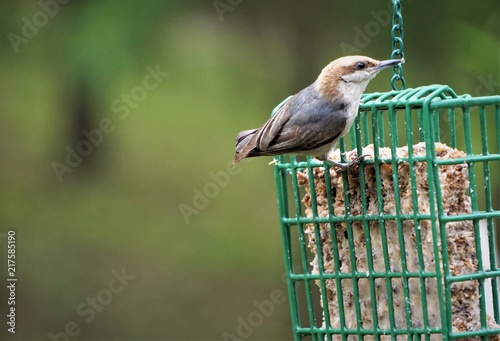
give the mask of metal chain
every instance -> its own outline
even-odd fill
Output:
[[[404,49],[403,38],[404,34],[403,25],[403,20],[401,10],[401,6],[402,0],[392,0],[393,6],[392,27],[391,31],[392,41],[392,48],[391,59],[404,59]],[[396,82],[401,82],[399,90],[403,90],[406,88],[406,84],[405,80],[403,76],[403,67],[401,63],[393,67],[393,75],[391,79],[391,86],[393,90],[398,90],[398,85],[397,87]]]

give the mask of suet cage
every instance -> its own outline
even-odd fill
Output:
[[[500,271],[494,238],[499,235],[500,159],[500,96],[477,97],[458,95],[447,85],[430,85],[406,90],[400,67],[394,71],[392,92],[364,94],[358,116],[350,132],[339,144],[339,149],[329,154],[331,158],[344,162],[354,159],[359,155],[368,155],[359,165],[345,172],[340,172],[326,162],[307,157],[305,161],[300,161],[294,156],[276,156],[275,175],[292,325],[295,340],[500,340]],[[393,0],[395,11],[393,19],[393,58],[403,57],[401,1]],[[395,84],[399,80],[403,89],[396,90]]]

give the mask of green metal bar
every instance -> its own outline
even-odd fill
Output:
[[[401,216],[401,196],[399,188],[399,178],[398,167],[396,159],[397,149],[399,145],[398,134],[394,133],[398,131],[397,116],[396,110],[390,104],[389,109],[389,116],[390,132],[391,142],[390,140],[391,155],[393,156],[392,169],[394,189],[396,219],[400,249],[401,271],[402,272],[401,281],[403,288],[404,298],[410,298],[408,277],[407,275],[408,271],[406,253],[406,244],[404,238]],[[409,341],[411,338],[411,312],[409,299],[404,299],[405,315],[405,319],[406,327],[408,332],[407,336]],[[404,110],[412,110],[408,105]],[[396,328],[394,324],[392,328]],[[411,132],[411,124],[410,127]]]
[[[419,141],[424,141],[425,133],[423,129],[424,125],[424,115],[423,110],[418,110],[418,118],[419,136]],[[412,147],[411,145],[410,147]]]
[[[445,293],[445,305],[441,304],[440,306],[442,314],[447,317],[441,321],[443,329],[446,327],[448,335],[452,330],[452,308],[451,287],[448,281],[450,277],[449,268],[448,243],[446,229],[446,223],[439,219],[439,225],[435,224],[435,219],[432,221],[439,230],[439,234],[440,242],[437,241],[437,234],[433,240],[441,246],[443,285]],[[431,186],[431,176],[429,175],[429,182],[430,198],[433,190],[435,194],[435,199],[438,213],[437,214],[438,218],[444,216],[443,198],[442,196],[439,172],[439,167],[435,166],[431,168],[428,163],[428,174],[432,172],[434,185]],[[434,117],[439,115],[439,110],[435,109],[430,111],[433,118],[430,121],[431,134],[438,128],[434,125],[435,121]],[[437,159],[436,153],[433,144],[434,146],[435,141],[429,141],[433,145],[427,149],[427,154],[431,156],[433,161]],[[437,285],[440,287],[440,280]],[[437,244],[434,248],[438,249]]]
[[[284,218],[282,219],[284,223],[295,224],[302,223],[300,224],[319,223],[334,223],[348,221],[352,222],[365,220],[372,221],[378,221],[379,219],[390,220],[398,219],[396,214],[383,214],[379,216],[373,215],[362,216],[362,215],[351,216],[347,218],[337,217],[319,217],[316,219],[304,217],[294,218]],[[442,215],[438,218],[446,222],[461,221],[465,220],[498,218],[500,214],[500,211],[487,212],[479,212],[463,214],[459,214],[451,216]],[[402,221],[411,220],[416,220],[416,222],[423,220],[429,220],[435,218],[429,214],[425,214],[419,213],[417,217],[412,214],[401,214],[400,217]]]
[[[496,125],[497,144],[497,150],[500,154],[500,104],[496,104],[494,107],[494,113]]]
[[[484,330],[471,331],[467,331],[454,333],[450,333],[450,338],[455,339],[461,339],[469,337],[484,337],[485,340],[488,340],[487,336],[494,336],[498,335],[498,328],[497,330],[487,329],[482,329]]]
[[[460,158],[447,159],[435,160],[436,165],[452,165],[461,164],[469,162],[475,162],[496,161],[500,160],[500,154],[490,154],[486,155],[471,155],[466,157]],[[393,160],[390,158],[381,158],[378,160],[380,164],[391,164]],[[425,162],[425,156],[414,156],[411,161],[418,162]],[[409,162],[409,157],[396,157],[396,161],[401,162]],[[312,162],[311,164],[315,166],[324,166],[324,161],[320,162]],[[363,162],[366,164],[372,164],[375,162],[371,159],[365,159]],[[303,166],[307,166],[307,164],[303,162],[298,162],[296,167],[300,168]],[[282,165],[277,165],[278,168],[289,168]],[[345,156],[343,161],[345,163]]]
[[[277,198],[278,202],[278,209],[280,218],[280,223],[282,239],[282,244],[284,252],[284,259],[287,282],[287,284],[292,326],[294,327],[299,325],[299,317],[298,300],[295,286],[292,279],[293,269],[293,260],[291,247],[290,225],[282,219],[289,216],[288,203],[287,177],[286,170],[275,167],[274,170],[275,179],[278,190],[278,194]],[[280,162],[284,161],[284,156],[275,157],[275,161]],[[294,332],[294,340],[296,341],[300,340]]]
[[[385,134],[385,128],[383,116],[383,111],[380,111],[375,109],[376,111],[374,112],[372,111],[374,118],[375,116],[377,117],[376,124],[374,121],[373,126],[375,129],[376,127],[378,131],[378,135],[377,133],[379,147],[385,147],[385,138],[384,140]],[[378,152],[378,148],[374,148],[376,152],[377,150]]]
[[[364,219],[361,222],[365,239],[366,253],[368,272],[369,276],[370,272],[374,272],[373,257],[372,255],[371,238],[368,220]],[[359,181],[360,195],[362,203],[361,206],[362,216],[367,216],[367,207],[366,182],[364,168],[364,163],[362,162],[359,166]],[[377,307],[375,285],[375,279],[370,276],[368,277],[369,282],[371,302],[373,328],[378,330],[378,322]],[[357,155],[363,155],[362,146],[361,135],[356,132],[356,137]],[[366,128],[366,135],[369,135],[369,130],[367,125]],[[380,338],[375,334],[375,341]],[[372,125],[375,126],[373,122],[373,111],[372,114]],[[361,320],[358,320],[357,324],[361,324]],[[364,114],[365,117],[368,117],[368,114]]]
[[[351,335],[370,336],[375,335],[380,337],[381,336],[387,335],[386,330],[364,329],[358,333],[358,331],[354,329],[349,329],[345,331],[347,335]],[[438,328],[431,328],[428,330],[421,328],[416,328],[412,330],[412,333],[421,335],[431,333],[440,333],[442,329]],[[317,328],[316,327],[315,332],[322,332],[326,334],[337,334],[340,330],[334,328],[331,332],[325,329]],[[409,332],[405,329],[393,329],[394,336],[407,334]],[[299,328],[298,332],[305,335],[309,335],[310,331],[309,328]]]
[[[318,263],[320,279],[320,287],[321,297],[323,309],[323,314],[325,321],[326,326],[331,326],[329,310],[328,311],[327,291],[325,283],[324,274],[325,276],[324,269],[323,252],[321,242],[320,227],[319,223],[313,223],[314,229],[316,252]],[[316,198],[317,197],[314,179],[313,171],[313,167],[309,166],[307,169],[308,171],[309,187],[310,193],[313,218],[318,218],[318,206]],[[331,337],[328,339],[331,341]]]
[[[480,278],[488,278],[500,276],[500,269],[485,271],[482,273],[472,273],[464,275],[451,276],[449,279],[449,283],[467,281]],[[339,274],[326,274],[322,276],[314,274],[301,275],[291,274],[290,278],[294,280],[317,280],[322,278],[329,279],[352,279],[353,275],[350,273],[343,273]],[[395,272],[388,273],[382,272],[374,272],[370,274],[366,274],[366,272],[359,272],[354,275],[354,278],[358,279],[381,278],[401,278],[404,272]],[[436,272],[411,272],[409,271],[405,273],[407,278],[418,278],[416,279],[424,278],[436,278]]]
[[[480,106],[491,105],[494,103],[500,103],[500,95],[493,96],[475,97],[472,100],[470,97],[460,98],[455,98],[445,99],[438,101],[434,101],[430,104],[429,109],[433,110],[434,109],[454,107],[461,107]]]
[[[425,274],[424,258],[423,254],[422,239],[419,222],[419,217],[423,216],[419,212],[419,207],[417,190],[416,177],[414,166],[416,158],[413,153],[413,147],[414,141],[410,138],[411,144],[408,144],[408,157],[411,186],[414,228],[416,239],[416,243],[418,263],[418,267],[420,275],[419,284],[421,304],[422,306],[422,320],[426,332],[424,335],[425,340],[430,340],[430,332],[427,302],[427,293],[424,274]],[[419,141],[423,141],[425,137],[423,109],[419,109],[417,112],[417,117],[419,137]],[[414,95],[415,97],[423,95],[425,93],[425,89],[417,91]],[[407,120],[410,113],[406,112]],[[434,274],[432,278],[437,277]]]
[[[487,227],[489,239],[490,259],[490,265],[491,269],[495,270],[499,269],[495,255],[495,252],[492,251],[497,249],[495,246],[495,231],[493,227],[493,219],[488,217],[487,222]],[[498,294],[495,299],[495,293],[500,293],[499,281],[498,278],[492,278],[492,286],[494,317],[497,322],[500,321],[500,298]],[[494,108],[494,113],[497,141],[497,151],[500,152],[500,104],[498,101]],[[500,213],[497,217],[500,217]],[[488,176],[488,181],[490,181],[489,178]]]
[[[327,274],[323,275],[315,274],[290,274],[290,278],[294,280],[318,280],[322,278],[329,279],[350,279],[354,276],[350,273],[341,273],[339,274]],[[449,281],[451,282],[458,282],[482,278],[500,277],[500,269],[496,270],[490,270],[479,273],[473,273],[462,275],[450,276]],[[380,279],[389,278],[401,278],[404,272],[393,272],[389,273],[381,272],[373,272],[370,274],[366,274],[366,272],[357,272],[354,277],[357,279],[382,278]],[[408,278],[434,278],[437,274],[434,272],[411,272],[409,271],[405,273]]]
[[[486,279],[500,276],[500,270],[491,270],[487,271],[481,271],[476,273],[472,273],[463,275],[452,276],[448,279],[450,283],[455,282],[460,282],[472,280]]]
[[[441,142],[440,122],[439,111],[435,111],[435,112],[431,117],[433,121],[433,131],[434,135],[433,138],[434,142]]]
[[[422,238],[419,226],[419,218],[423,217],[419,212],[418,198],[416,180],[415,170],[413,166],[415,157],[413,153],[413,132],[410,127],[407,127],[407,136],[408,158],[409,167],[413,213],[412,216],[414,224],[415,238],[415,242],[417,251],[418,267],[419,272],[418,272],[420,296],[422,311],[422,320],[425,332],[423,334],[425,340],[430,340],[430,333],[428,312],[427,305],[427,298],[425,282],[425,272],[423,251],[422,244]],[[424,135],[421,123],[422,117],[421,110],[418,110],[417,114],[419,125],[419,139],[422,140]],[[408,104],[405,113],[405,118],[407,122],[412,122],[411,112],[408,108]],[[432,272],[430,278],[435,278],[436,274]],[[411,277],[409,273],[407,277]]]
[[[377,307],[375,285],[375,281],[373,277],[371,277],[371,273],[374,272],[373,259],[372,253],[370,229],[367,220],[362,220],[362,223],[366,246],[367,270],[369,282],[370,295],[370,299],[372,311],[372,323],[374,329],[378,329],[378,322]],[[361,206],[362,216],[367,216],[367,206],[366,183],[364,171],[364,165],[360,163],[359,174],[359,179],[360,195],[362,203]],[[377,125],[378,117],[376,118],[372,118],[373,125],[373,129],[375,129]],[[373,131],[374,141],[378,141],[375,137],[379,134]],[[372,112],[372,117],[376,117],[376,112]],[[377,336],[375,339],[378,340]]]
[[[464,214],[459,214],[451,216],[443,216],[439,219],[445,222],[462,221],[466,220],[479,219],[490,219],[495,217],[499,217],[500,213],[500,211],[496,210],[498,211],[486,212],[476,212]]]
[[[461,158],[435,160],[436,165],[449,165],[460,164],[465,163],[469,161],[474,162],[497,161],[500,160],[500,154],[491,154],[486,155],[471,155]],[[417,162],[425,162],[427,157],[423,156],[413,156],[412,161]],[[378,161],[381,163],[389,164],[393,163],[391,158],[380,158]],[[324,161],[311,161],[311,166],[315,167],[320,166],[324,166]],[[275,165],[278,169],[287,169],[291,168],[289,163]],[[408,157],[396,157],[396,161],[401,162],[408,162],[410,161]],[[296,164],[297,168],[304,168],[309,165],[305,162],[297,162]],[[363,161],[366,164],[372,164],[375,162],[371,159],[367,159]],[[345,161],[345,156],[344,158],[344,163]]]
[[[350,148],[348,149],[352,149],[356,146],[355,139],[356,130],[359,130],[359,116],[356,116],[354,123],[351,127],[349,133],[350,131],[349,136]]]
[[[383,125],[379,122],[384,120],[377,109],[375,103],[372,108],[372,118],[373,122],[372,126],[374,158],[375,170],[375,177],[377,189],[378,212],[379,214],[383,212],[383,205],[381,209],[380,205],[384,200],[380,191],[381,187],[380,178],[380,165],[378,161],[380,158],[379,148],[382,143],[381,138],[382,133],[381,130]],[[372,321],[374,329],[378,329],[377,301],[377,296],[375,290],[375,279],[370,275],[370,292],[372,308]],[[371,251],[371,240],[370,231],[368,227],[368,220],[363,220],[363,228],[365,235],[367,254],[368,270],[370,273],[376,271],[373,267],[373,259]],[[365,184],[360,182],[362,202],[363,216],[367,215],[366,209],[367,205],[366,198],[366,193],[364,193]],[[380,230],[382,230],[384,225],[380,218],[376,220],[378,221]]]
[[[359,279],[382,278],[380,279],[389,278],[401,278],[403,272],[393,272],[389,273],[383,272],[374,272],[367,274],[364,272],[358,272],[354,274],[350,273],[330,274],[326,274],[322,276],[323,278],[328,279],[336,279],[337,277],[341,279],[350,279],[354,278]],[[408,271],[406,274],[408,278],[436,278],[436,272],[424,272],[426,271],[418,272],[412,272]],[[291,274],[290,278],[294,280],[317,280],[321,278],[320,274]],[[499,270],[494,271],[488,271],[487,274],[497,275]]]
[[[333,278],[335,279],[335,284],[337,295],[337,302],[339,309],[340,332],[343,338],[346,339],[345,336],[346,321],[345,316],[343,296],[341,279],[339,270],[340,268],[340,261],[338,245],[338,240],[336,231],[335,227],[335,223],[329,222],[331,238],[332,238],[332,250],[334,266]],[[332,194],[331,190],[327,190],[327,197],[328,205],[329,217],[334,217],[333,206],[333,201]],[[327,184],[331,184],[331,178],[329,170],[329,166],[325,170],[325,181]],[[330,330],[332,327],[330,324]]]
[[[370,140],[368,120],[369,116],[365,113],[360,113],[357,117],[361,116],[362,120],[363,144],[362,142],[361,146],[366,146],[368,145]]]
[[[366,220],[377,221],[382,217],[384,219],[395,219],[397,216],[394,214],[384,214],[379,216],[375,215],[369,215],[365,216],[359,215],[352,215],[347,218],[339,217],[326,217],[310,218],[306,217],[290,218],[283,218],[284,222],[293,224],[302,223],[302,224],[320,222],[318,223],[327,222],[343,222],[347,220],[351,222],[360,221]],[[418,220],[427,220],[433,218],[428,214],[421,214],[418,216]],[[410,214],[401,215],[403,220],[411,220],[413,216]],[[490,216],[489,212],[482,212],[480,213],[476,213],[484,217],[488,217]],[[449,219],[456,220],[455,216],[450,216]],[[469,218],[471,217],[467,216]]]
[[[290,157],[291,163],[291,175],[295,209],[297,217],[300,215],[301,209],[300,196],[298,182],[296,175],[297,171],[295,155]],[[305,274],[308,268],[306,239],[303,226],[300,222],[297,227],[299,242],[299,247],[301,256],[301,260],[303,272]],[[315,320],[313,304],[312,297],[312,293],[310,284],[308,280],[303,281],[305,289],[307,310],[309,320],[309,324],[311,328],[315,328]]]
[[[398,130],[397,110],[390,102],[388,111],[389,123],[389,133],[391,153],[391,164],[394,165],[394,161],[395,161],[397,157],[396,150],[397,146],[399,146]]]
[[[354,127],[355,127],[354,134],[351,134],[356,138],[353,142],[353,148],[356,148],[358,155],[362,155],[363,145],[361,126],[359,118],[359,114],[356,119]]]
[[[378,161],[380,158],[379,148],[383,146],[383,138],[374,139],[374,153],[375,173],[377,200],[378,215],[384,213],[384,199],[382,195],[382,187],[380,169],[380,165]],[[384,136],[384,132],[381,128],[379,133],[376,129],[384,126],[384,122],[382,112],[377,110],[374,104],[372,111],[374,117],[376,118],[373,125],[374,131],[374,135],[379,137]],[[395,326],[394,319],[392,293],[390,281],[385,276],[385,281],[387,292],[387,301],[390,308],[388,309],[389,317],[389,322],[391,326]],[[366,220],[365,222],[366,226],[365,233],[365,237],[367,240],[367,257],[369,269],[373,271],[373,262],[371,252],[371,244],[368,246],[368,241],[370,234]],[[373,291],[372,296],[372,309],[377,318],[374,322],[374,329],[378,329],[378,325],[375,325],[376,320],[378,324],[377,306],[374,303],[376,300],[375,284],[373,278],[370,283],[370,290]],[[390,264],[387,243],[382,243],[382,247],[384,262],[385,273],[388,274],[390,271]],[[382,240],[387,240],[385,228],[385,221],[382,219],[378,219],[378,223],[380,232],[380,236]],[[363,202],[362,201],[363,215],[366,215],[366,195],[363,191],[365,185],[360,183],[362,191],[361,194]]]
[[[346,154],[345,136],[339,140],[339,144],[338,146],[340,153],[340,161],[341,163],[345,163],[346,161],[346,157],[345,152]],[[325,162],[321,163],[324,164],[324,163]]]
[[[456,133],[456,124],[455,120],[456,120],[455,116],[455,112],[453,108],[449,108],[448,111],[448,118],[450,133],[450,146],[453,148],[457,148]]]
[[[494,212],[492,205],[491,176],[489,162],[484,162],[484,184],[485,192],[486,212]],[[496,250],[494,242],[493,225],[492,218],[486,219],[487,225],[488,241],[489,251],[490,249],[489,255],[490,267],[495,270],[496,267],[496,259],[494,250]],[[481,136],[482,136],[482,153],[485,155],[489,154],[487,135],[487,128],[485,107],[481,105],[480,110]],[[495,316],[498,321],[498,315],[499,303],[498,296],[495,300],[494,292],[498,292],[498,281],[492,278],[492,288],[493,292],[492,294]],[[500,143],[500,132],[498,130],[497,139]],[[497,125],[498,129],[500,130],[500,125]]]
[[[436,161],[436,165],[447,165],[460,164],[469,162],[472,163],[479,162],[496,161],[500,160],[500,154],[491,154],[487,155],[469,155],[463,158],[450,159],[442,160],[438,160]]]
[[[441,263],[439,255],[439,245],[444,245],[438,241],[438,229],[436,219],[430,219],[431,226],[433,247],[435,260],[436,274],[436,282],[438,294],[438,298],[440,301],[440,307],[441,325],[443,332],[443,340],[448,340],[449,331],[451,330],[451,318],[448,318],[447,308],[451,306],[451,295],[450,290],[446,289],[448,284],[445,281],[445,275],[447,270],[446,265],[448,261],[447,254],[447,244],[445,239],[444,244],[445,246],[441,248],[443,260],[443,267],[441,270]],[[432,94],[428,96],[423,107],[423,122],[424,141],[426,146],[428,186],[429,190],[429,208],[431,216],[437,217],[435,206],[437,200],[432,192],[432,189],[436,190],[439,184],[439,179],[434,172],[438,170],[434,165],[434,160],[436,160],[433,137],[433,120],[431,116],[433,113],[430,108],[430,103],[433,98],[441,92],[438,88]],[[443,287],[440,283],[444,283],[445,293],[443,293]]]
[[[468,162],[468,166],[469,188],[470,188],[469,195],[471,200],[472,213],[478,212],[478,202],[474,166],[475,168],[475,162]],[[473,154],[473,148],[471,131],[471,118],[470,107],[466,107],[462,109],[464,113],[463,117],[465,134],[466,154],[469,155]],[[479,273],[484,271],[480,238],[479,222],[478,218],[473,220],[474,232],[474,237],[478,269]],[[485,329],[486,323],[484,292],[484,278],[478,278],[479,285],[480,305],[480,315],[481,327]]]
[[[490,217],[487,221],[487,230],[489,241],[489,248],[490,252],[489,256],[490,264],[490,268],[491,270],[487,273],[493,273],[491,281],[492,289],[493,307],[494,317],[495,321],[500,321],[500,299],[499,295],[495,295],[495,293],[499,293],[500,289],[498,283],[498,278],[495,277],[500,277],[500,269],[497,267],[495,254],[494,250],[497,250],[495,244],[495,236],[493,226],[493,221]],[[495,272],[497,273],[495,276]]]
[[[353,296],[354,302],[360,302],[359,289],[357,279],[358,272],[357,274],[356,260],[355,249],[353,240],[352,225],[348,218],[350,214],[350,202],[348,192],[347,190],[348,186],[347,176],[345,171],[342,176],[343,184],[344,207],[347,232],[348,234],[349,256],[351,264],[351,277],[353,289]],[[356,326],[356,330],[359,338],[363,329],[360,324],[361,320],[361,313],[360,304],[355,304]]]
[[[487,125],[486,120],[485,107],[480,105],[479,110],[480,129],[481,131],[481,139],[482,151],[483,155],[488,155],[488,142]],[[484,165],[487,166],[488,162],[485,162]]]
[[[387,296],[389,319],[391,330],[395,328],[394,310],[393,309],[394,306],[393,301],[392,282],[388,276],[385,276],[385,279]],[[377,201],[378,210],[379,214],[384,212],[384,199],[382,195],[382,188],[381,177],[376,176],[376,180],[377,188],[376,188],[378,200]],[[391,272],[390,259],[387,243],[382,243],[383,254],[384,260],[384,266],[386,275]],[[381,237],[382,241],[387,240],[385,221],[384,219],[379,219],[379,225]],[[396,113],[394,109],[388,111],[393,114],[393,124],[397,125]],[[392,135],[390,131],[390,137],[397,140],[397,134],[393,134]],[[395,191],[398,186],[396,182],[393,187]],[[380,176],[380,167],[378,170]],[[393,337],[394,336],[391,331],[390,333]],[[396,216],[398,215],[396,211]],[[376,173],[377,175],[377,168]]]
[[[474,173],[474,166],[475,162],[472,162],[470,158],[473,154],[472,145],[471,126],[470,119],[470,108],[466,106],[463,110],[463,117],[464,133],[466,152],[467,158],[466,156],[466,161],[468,166],[469,172],[469,180],[472,180],[472,183],[470,183],[470,188],[475,189],[475,179],[473,175]],[[470,194],[472,203],[473,212],[477,212],[477,199],[475,191],[471,189]]]

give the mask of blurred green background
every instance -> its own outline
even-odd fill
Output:
[[[17,340],[232,340],[291,340],[288,302],[281,299],[286,291],[272,167],[267,165],[269,158],[245,160],[238,168],[231,168],[236,132],[261,125],[278,102],[313,82],[325,64],[345,54],[364,54],[380,60],[390,58],[389,1],[323,1],[171,0],[159,1],[77,0],[3,1],[0,6],[0,114],[0,170],[2,205],[0,211],[0,339]],[[404,1],[405,57],[404,75],[410,88],[433,83],[449,84],[458,94],[491,95],[500,93],[500,1],[465,2],[448,0],[432,2]],[[15,230],[17,250],[16,334],[7,332],[6,233]],[[369,85],[367,91],[389,91],[390,72],[383,73]],[[258,313],[264,302],[273,302],[261,320]],[[499,188],[493,189],[498,204]]]

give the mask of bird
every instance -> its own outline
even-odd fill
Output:
[[[326,161],[343,170],[349,169],[360,162],[365,156],[361,156],[347,164],[338,162],[328,159],[327,154],[335,145],[338,140],[348,132],[357,115],[362,95],[370,80],[374,78],[381,70],[404,63],[404,59],[392,59],[380,61],[364,56],[355,56],[340,57],[324,67],[315,82],[294,95],[287,98],[274,109],[274,114],[260,128],[241,131],[236,135],[236,147],[233,165],[247,158],[262,156],[272,156],[285,154],[308,155]]]

